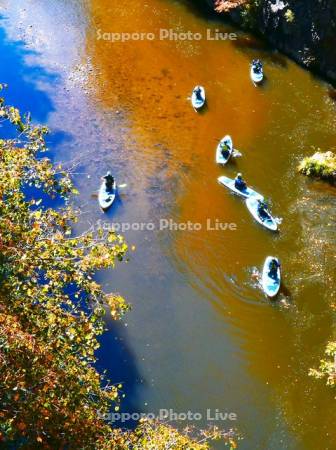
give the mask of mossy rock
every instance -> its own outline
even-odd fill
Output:
[[[336,155],[329,151],[324,153],[320,152],[316,152],[313,156],[304,158],[299,165],[298,170],[302,173],[308,176],[315,177],[321,179],[326,180],[332,183],[336,183]]]

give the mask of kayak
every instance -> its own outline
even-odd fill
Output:
[[[227,163],[232,155],[233,151],[233,143],[231,137],[227,134],[219,143],[216,150],[216,163],[219,164],[223,164],[223,165]],[[225,143],[229,148],[229,152],[227,158],[223,157],[222,152],[222,148]]]
[[[257,198],[261,200],[263,199],[263,196],[247,186],[244,190],[240,190],[235,187],[235,180],[227,177],[226,176],[222,176],[218,178],[218,182],[226,187],[232,191],[236,194],[241,196],[247,199],[248,198],[252,197]]]
[[[201,86],[196,86],[193,91],[191,98],[191,102],[193,107],[196,111],[201,109],[204,105],[206,100],[205,91],[205,89]],[[195,91],[195,90],[199,88],[201,89],[201,95],[202,99],[197,98]]]
[[[101,186],[99,191],[98,198],[99,204],[103,211],[107,211],[112,205],[116,197],[117,190],[117,186],[115,182],[111,190],[107,190],[105,181],[104,181]]]
[[[277,223],[270,213],[268,211],[267,213],[267,217],[263,218],[259,216],[258,209],[258,199],[254,198],[255,197],[251,197],[246,200],[246,205],[248,209],[254,218],[262,225],[268,229],[272,231],[276,231],[278,228]]]
[[[278,264],[279,262],[276,257],[268,256],[265,261],[262,274],[262,279],[261,281],[263,290],[268,297],[275,297],[278,293],[280,288],[281,280],[281,273],[280,266],[278,267],[277,272],[275,276],[270,276],[270,265],[274,259]]]
[[[262,67],[260,71],[255,71],[255,66],[253,65],[251,65],[250,74],[250,76],[253,82],[257,84],[261,83],[262,82],[264,77],[263,71]]]

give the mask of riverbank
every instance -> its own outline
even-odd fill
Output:
[[[323,76],[332,82],[336,82],[336,54],[335,50],[336,40],[336,4],[331,0],[325,0],[321,2],[310,0],[303,2],[298,2],[294,0],[272,2],[268,0],[204,0],[210,8],[229,18],[236,24],[243,28],[256,32],[266,39],[270,44],[290,57],[304,67]]]

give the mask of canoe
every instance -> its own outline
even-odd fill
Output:
[[[275,260],[279,263],[278,259],[276,257],[268,256],[265,261],[262,273],[262,279],[261,281],[263,290],[268,297],[275,297],[278,293],[280,288],[281,282],[281,270],[279,266],[275,277],[271,277],[269,273],[270,271],[270,266],[273,260]]]
[[[263,70],[261,67],[261,71],[257,72],[255,71],[255,67],[252,63],[250,71],[250,76],[253,82],[257,84],[261,83],[262,82],[264,77]]]
[[[233,143],[231,137],[227,134],[219,143],[216,150],[216,163],[219,164],[223,164],[223,165],[227,163],[232,155],[233,151]],[[227,144],[229,148],[229,153],[228,155],[225,159],[222,154],[222,147],[225,143]]]
[[[115,182],[111,190],[107,190],[105,181],[102,182],[99,192],[98,197],[99,204],[103,211],[107,211],[112,205],[116,197],[117,190],[117,186]]]
[[[193,91],[191,98],[191,102],[193,107],[196,111],[201,109],[204,105],[206,100],[205,91],[205,89],[201,86],[196,86]],[[195,88],[196,89],[199,88],[201,89],[201,94],[202,100],[198,99],[195,92]]]
[[[265,218],[261,218],[258,212],[258,201],[255,197],[251,197],[246,200],[246,205],[248,209],[257,222],[258,222],[262,225],[268,229],[272,231],[276,231],[278,228],[277,222],[275,220],[269,212],[267,212],[267,217]]]
[[[246,199],[252,197],[257,198],[261,200],[263,199],[263,196],[249,187],[246,187],[246,189],[242,190],[237,189],[235,186],[235,180],[225,176],[222,176],[218,178],[218,182],[226,187],[236,194]]]

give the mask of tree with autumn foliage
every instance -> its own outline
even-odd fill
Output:
[[[68,205],[67,196],[74,191],[68,174],[53,166],[49,159],[43,157],[46,147],[45,140],[46,128],[32,125],[28,117],[22,118],[18,110],[5,104],[1,98],[0,117],[18,130],[16,139],[0,140],[0,319],[0,376],[1,420],[0,431],[2,440],[20,443],[40,443],[46,447],[55,448],[63,444],[78,449],[83,441],[90,447],[104,437],[106,426],[97,419],[95,409],[109,410],[111,402],[118,402],[118,387],[105,383],[93,366],[95,360],[94,353],[98,346],[97,337],[103,332],[104,326],[102,319],[107,306],[114,318],[119,318],[128,307],[119,296],[104,293],[93,277],[95,271],[114,265],[116,260],[122,260],[128,247],[120,236],[110,233],[106,236],[95,237],[91,232],[76,237],[72,235],[71,224],[76,221],[76,212]],[[54,198],[58,196],[65,198],[64,206],[57,210],[45,207],[42,201],[43,192]]]
[[[69,205],[69,196],[76,193],[68,173],[60,167],[55,167],[46,156],[45,136],[48,131],[46,127],[32,125],[29,116],[21,116],[19,110],[7,104],[0,98],[0,120],[6,131],[10,125],[14,130],[16,137],[0,139],[0,411],[0,448],[93,449],[206,449],[208,439],[224,437],[225,442],[235,447],[231,433],[224,433],[216,429],[201,433],[195,442],[187,432],[181,434],[169,426],[145,420],[140,422],[136,431],[125,431],[113,428],[100,417],[113,409],[118,409],[121,385],[112,385],[94,367],[98,338],[104,331],[104,315],[107,310],[116,321],[129,309],[121,296],[105,293],[94,279],[96,271],[113,266],[125,258],[127,246],[122,237],[112,232],[97,231],[96,235],[90,231],[78,236],[73,234],[72,225],[78,220],[78,212]],[[57,209],[45,206],[45,194],[52,199],[63,198],[63,206]]]
[[[221,13],[226,13],[239,7],[245,5],[250,2],[248,1],[250,0],[215,0],[214,2],[215,10],[216,12]]]

